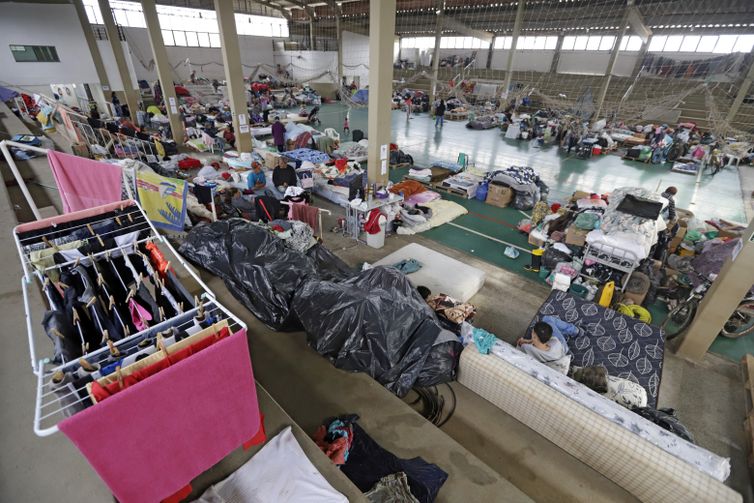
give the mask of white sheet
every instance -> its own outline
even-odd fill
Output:
[[[607,235],[597,228],[589,232],[586,237],[586,241],[595,248],[607,253],[611,252],[611,247],[614,247],[629,251],[635,255],[637,259],[642,260],[647,258],[652,247],[652,243],[642,242],[636,235],[627,233],[614,233]]]
[[[248,461],[226,479],[207,489],[197,501],[202,503],[348,503],[348,499],[332,487],[311,462],[296,440],[289,426],[271,440]]]
[[[375,266],[386,266],[395,264],[405,259],[414,258],[422,264],[422,268],[417,272],[405,275],[414,286],[425,286],[434,294],[444,293],[462,302],[466,302],[481,289],[485,281],[485,273],[481,270],[441,253],[416,243],[411,243],[388,255],[373,264]]]

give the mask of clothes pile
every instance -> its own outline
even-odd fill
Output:
[[[523,167],[513,166],[509,168],[501,170],[496,170],[489,172],[486,178],[486,182],[497,182],[509,187],[514,191],[515,197],[512,206],[517,209],[522,210],[531,210],[537,202],[542,199],[546,199],[549,190],[547,186],[531,167]]]

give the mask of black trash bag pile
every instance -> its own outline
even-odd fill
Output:
[[[405,276],[393,268],[375,267],[345,281],[308,281],[297,291],[293,299],[293,309],[307,334],[308,342],[317,352],[331,360],[336,367],[346,370],[367,372],[375,379],[398,396],[404,396],[414,385],[429,386],[453,379],[461,344],[453,337],[440,337],[443,331],[433,311]]]
[[[453,380],[462,346],[454,335],[441,327],[433,311],[403,274],[392,268],[379,267],[356,274],[323,245],[315,245],[304,254],[287,248],[282,241],[263,228],[241,219],[230,219],[196,227],[189,232],[179,251],[191,261],[223,279],[228,289],[259,319],[273,330],[293,331],[303,328],[312,347],[339,368],[367,373],[398,396],[403,396],[414,386],[430,386]]]
[[[307,254],[300,253],[285,246],[283,241],[261,227],[241,219],[230,219],[196,227],[189,232],[179,251],[191,261],[223,279],[228,289],[259,319],[273,330],[291,331],[300,329],[300,325],[290,309],[290,303],[294,293],[307,279],[320,278],[329,280],[344,279],[352,274],[346,265],[321,245],[316,245],[308,250]]]

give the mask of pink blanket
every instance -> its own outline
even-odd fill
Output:
[[[58,427],[79,449],[121,503],[156,503],[175,493],[255,435],[261,426],[259,410],[245,329],[241,330],[165,370],[61,422]]]
[[[92,160],[51,150],[48,154],[48,160],[59,190],[65,213],[82,210],[121,200],[122,186],[122,174],[120,166]]]

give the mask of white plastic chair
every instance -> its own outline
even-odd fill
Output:
[[[338,132],[333,128],[327,128],[324,130],[324,134],[330,138],[336,140],[336,141],[340,141],[340,136]]]

